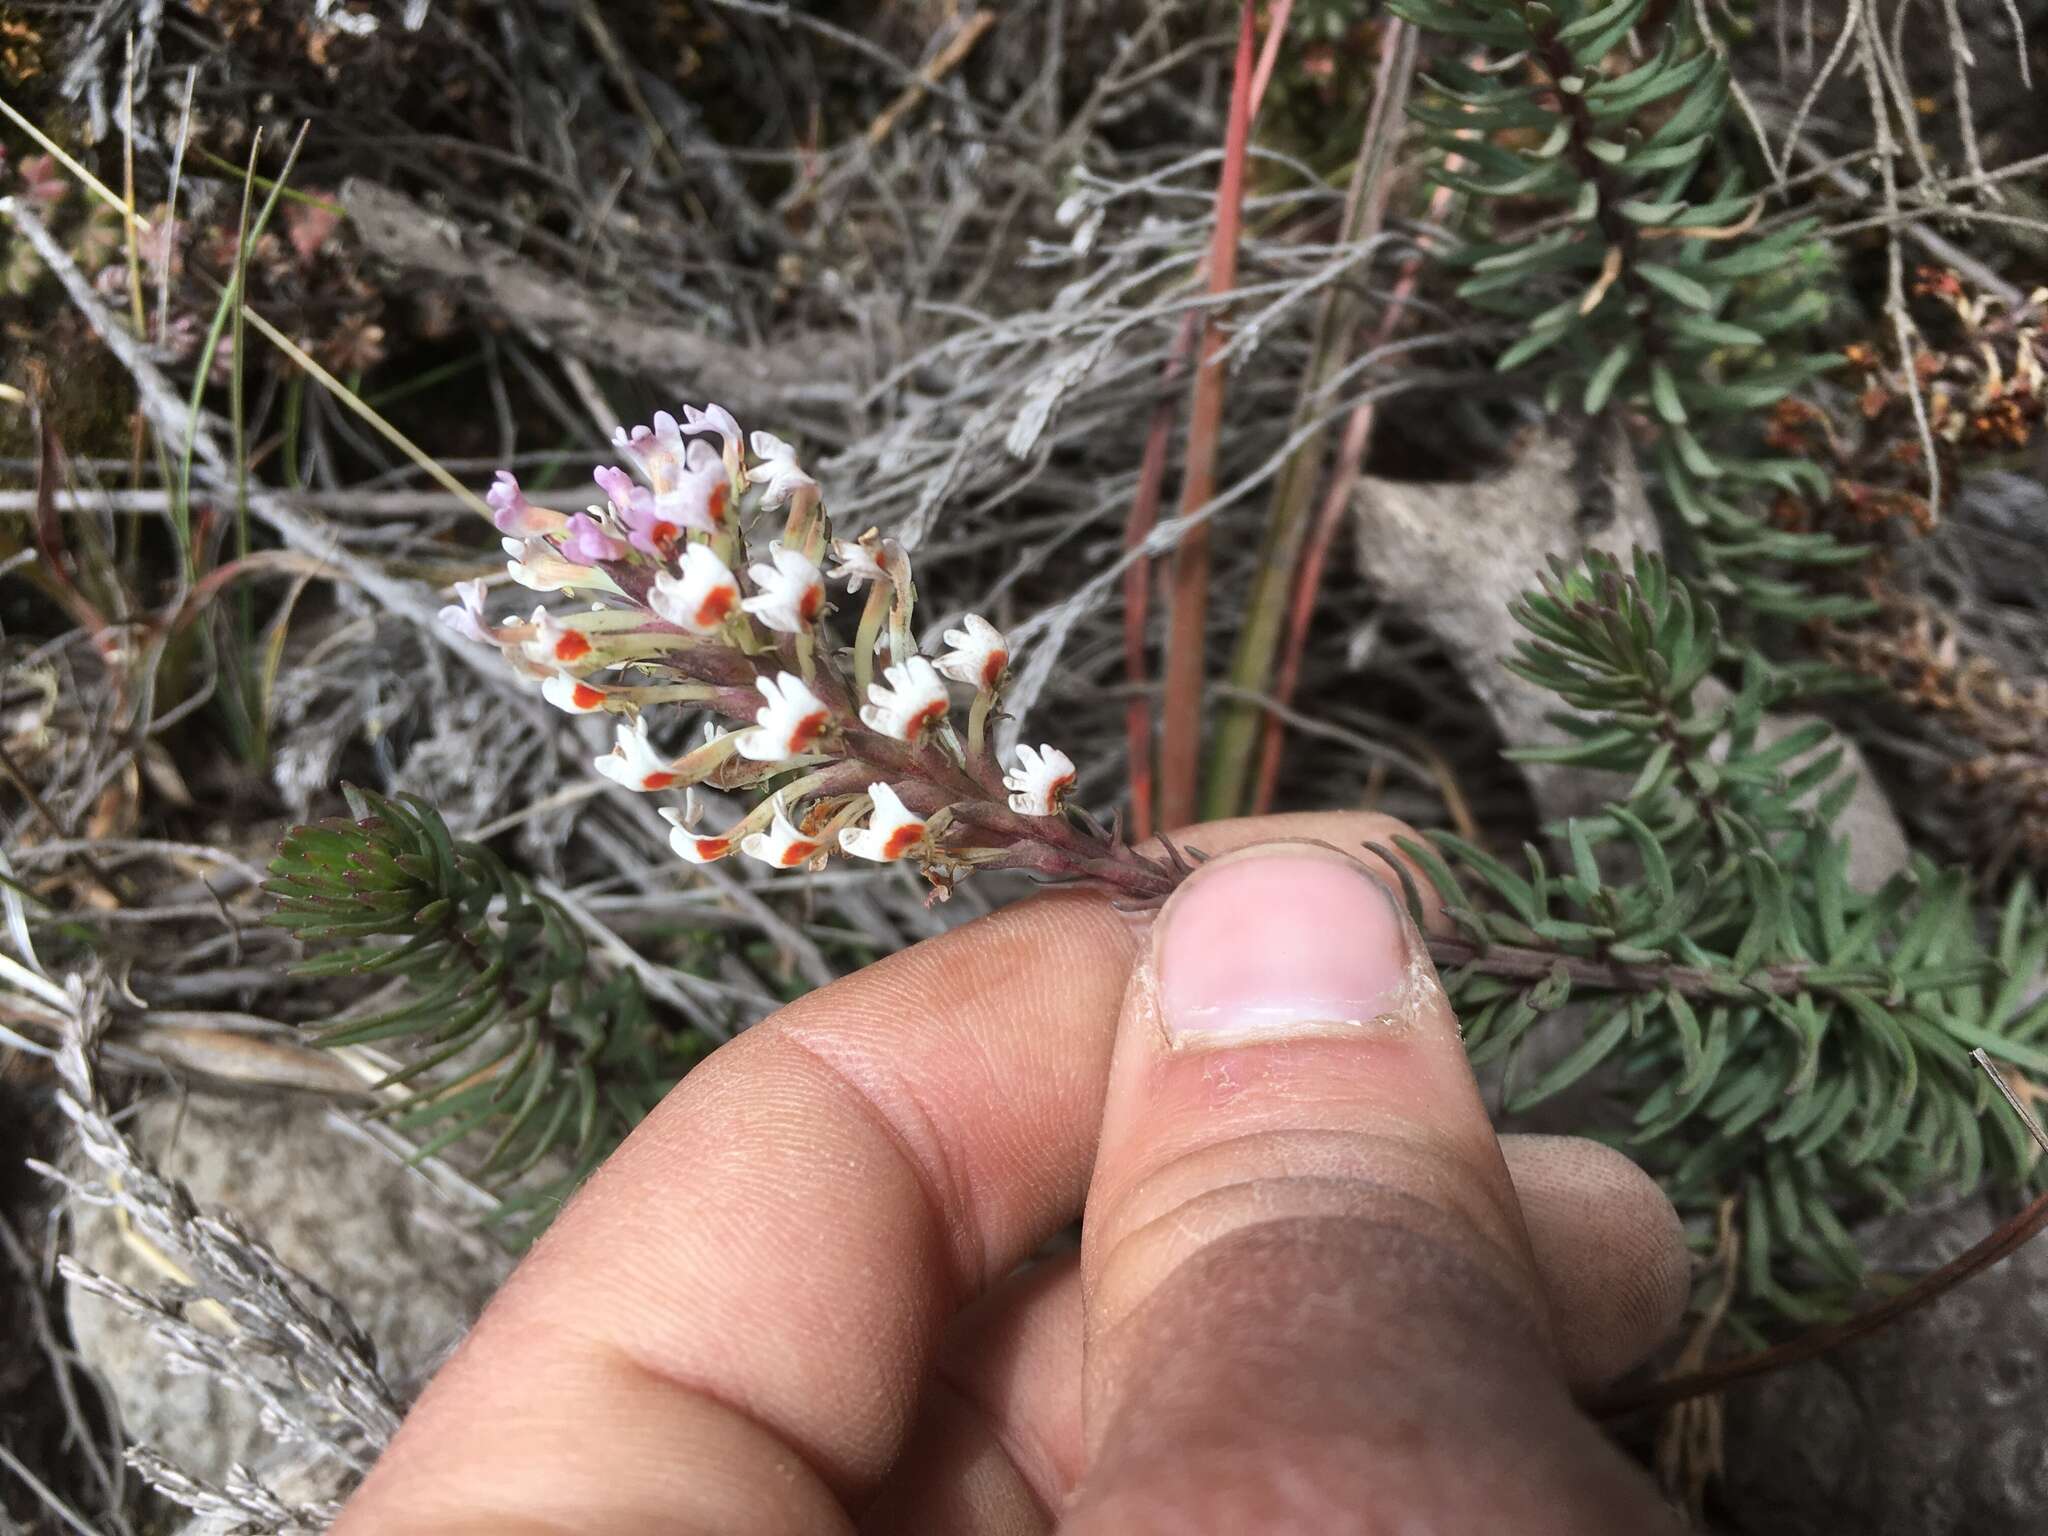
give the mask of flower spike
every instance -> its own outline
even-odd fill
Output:
[[[969,613],[928,652],[919,643],[912,562],[900,544],[875,529],[835,541],[820,489],[788,442],[770,432],[745,433],[731,411],[710,403],[615,433],[618,462],[591,471],[604,501],[572,516],[532,504],[511,473],[500,474],[485,497],[515,581],[536,592],[572,592],[579,601],[491,623],[484,582],[459,583],[439,619],[466,638],[495,646],[509,668],[565,713],[610,715],[614,745],[593,763],[598,775],[636,794],[713,786],[744,801],[741,817],[718,834],[700,831],[696,800],[664,811],[676,857],[696,865],[742,852],[776,868],[800,867],[833,854],[871,863],[910,862],[942,896],[975,869],[1022,869],[1046,878],[1093,878],[1142,903],[1162,900],[1182,874],[1081,815],[1060,819],[1076,779],[1074,761],[1050,746],[1021,748],[1006,766],[995,761],[986,739],[1013,656],[1008,639],[982,616]],[[677,757],[656,744],[663,709],[702,711],[705,740]],[[748,541],[736,499],[752,488],[763,508],[786,507],[779,540]],[[834,632],[822,558],[830,551],[831,580],[854,593],[859,614],[850,638]],[[973,690],[956,730],[949,681]]]

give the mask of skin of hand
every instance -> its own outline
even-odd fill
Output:
[[[684,1533],[1322,1533],[1628,1536],[1678,1528],[1650,1485],[1573,1405],[1572,1391],[1628,1369],[1670,1331],[1682,1308],[1688,1272],[1677,1217],[1651,1181],[1618,1154],[1579,1139],[1494,1136],[1434,971],[1382,865],[1358,849],[1408,832],[1384,816],[1333,813],[1205,825],[1189,839],[1212,858],[1154,915],[1130,915],[1085,892],[1048,893],[919,945],[792,1004],[710,1056],[637,1130],[555,1221],[429,1388],[333,1529],[342,1536],[680,1536]],[[1080,1255],[1026,1262],[1079,1215]]]

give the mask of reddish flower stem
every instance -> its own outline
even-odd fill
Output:
[[[1154,783],[1151,703],[1146,688],[1148,677],[1146,637],[1152,571],[1147,561],[1133,560],[1123,577],[1125,672],[1130,695],[1125,714],[1132,836],[1140,842],[1154,831]],[[1199,316],[1191,312],[1183,316],[1162,373],[1162,394],[1150,420],[1123,544],[1127,556],[1140,549],[1157,523],[1179,381],[1194,347]],[[1250,87],[1249,117],[1256,122],[1294,6],[1294,0],[1282,0],[1274,8]],[[1205,256],[1199,276],[1207,277],[1209,262]]]
[[[1595,1415],[1604,1419],[1663,1407],[1725,1389],[1738,1382],[1804,1362],[1870,1334],[2006,1258],[2048,1226],[2048,1194],[2042,1194],[1962,1255],[1937,1268],[1903,1291],[1837,1324],[1812,1329],[1779,1345],[1749,1353],[1693,1373],[1662,1379],[1640,1388],[1619,1390],[1597,1398],[1588,1406]]]
[[[1210,570],[1208,526],[1202,522],[1185,530],[1169,563],[1170,619],[1163,694],[1164,711],[1159,814],[1167,826],[1187,825],[1196,816],[1203,688],[1206,674],[1205,636]],[[1243,0],[1226,144],[1217,193],[1215,221],[1209,257],[1209,291],[1220,298],[1234,289],[1249,135],[1255,27],[1253,0]],[[1215,495],[1215,466],[1228,376],[1218,357],[1225,343],[1220,315],[1212,308],[1204,321],[1191,411],[1180,507],[1184,518],[1207,506]]]
[[[1336,536],[1361,474],[1375,424],[1375,402],[1364,401],[1349,416],[1322,505],[1299,560],[1284,646],[1270,693],[1281,711],[1290,705],[1298,684],[1310,627]],[[1250,814],[1268,814],[1275,796],[1285,743],[1283,715],[1269,710],[1263,729],[1259,764]],[[1383,346],[1391,337],[1418,283],[1422,252],[1417,252],[1405,262],[1395,289],[1374,330],[1369,347]],[[1440,219],[1450,203],[1451,189],[1439,186],[1430,198],[1429,220]]]
[[[1149,562],[1136,558],[1123,574],[1124,616],[1123,633],[1126,674],[1131,693],[1126,708],[1131,817],[1134,836],[1142,841],[1153,833],[1154,799],[1151,703],[1145,690],[1147,679],[1146,632],[1152,571]],[[1140,549],[1156,524],[1175,408],[1171,394],[1193,348],[1196,318],[1191,311],[1183,320],[1166,364],[1162,399],[1154,408],[1140,465],[1137,489],[1127,521],[1123,547],[1128,554]]]

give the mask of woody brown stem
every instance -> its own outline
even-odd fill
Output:
[[[1722,1390],[1738,1382],[1810,1360],[1870,1334],[2009,1256],[2048,1225],[2048,1194],[2042,1194],[1970,1250],[1933,1271],[1902,1292],[1841,1323],[1813,1329],[1782,1344],[1747,1354],[1706,1369],[1597,1397],[1588,1406],[1595,1415],[1604,1419],[1660,1408]]]
[[[1762,967],[1736,980],[1724,971],[1675,964],[1637,965],[1505,944],[1481,946],[1463,935],[1431,935],[1427,942],[1431,956],[1440,968],[1457,967],[1508,980],[1540,980],[1562,967],[1575,986],[1643,994],[1673,989],[1687,996],[1787,995],[1812,986],[1816,967],[1806,961]],[[1874,971],[1867,980],[1873,985],[1883,985],[1883,977]]]

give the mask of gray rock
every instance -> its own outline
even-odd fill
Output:
[[[1756,1536],[2016,1536],[2041,1531],[2048,1490],[2048,1242],[2035,1241],[1997,1266],[1877,1334],[1832,1355],[1736,1389],[1726,1399],[1726,1497],[1740,1531]],[[1944,1210],[1889,1220],[1865,1236],[1874,1269],[1917,1274],[1953,1258],[1994,1229],[2000,1218],[1984,1201],[1971,1200]]]
[[[203,1210],[228,1210],[291,1266],[333,1292],[375,1342],[386,1380],[407,1399],[457,1343],[510,1267],[510,1257],[477,1233],[463,1230],[444,1200],[423,1178],[333,1122],[324,1102],[310,1098],[276,1102],[196,1098],[148,1100],[125,1125],[131,1137],[167,1177],[186,1184]],[[110,1302],[73,1287],[67,1300],[71,1330],[83,1358],[109,1382],[130,1440],[153,1449],[196,1478],[219,1484],[235,1462],[293,1483],[304,1452],[280,1444],[261,1424],[256,1407],[240,1390],[209,1376],[174,1371],[142,1322]],[[147,1292],[159,1292],[171,1277],[128,1237],[116,1212],[74,1200],[69,1252],[85,1268]]]

